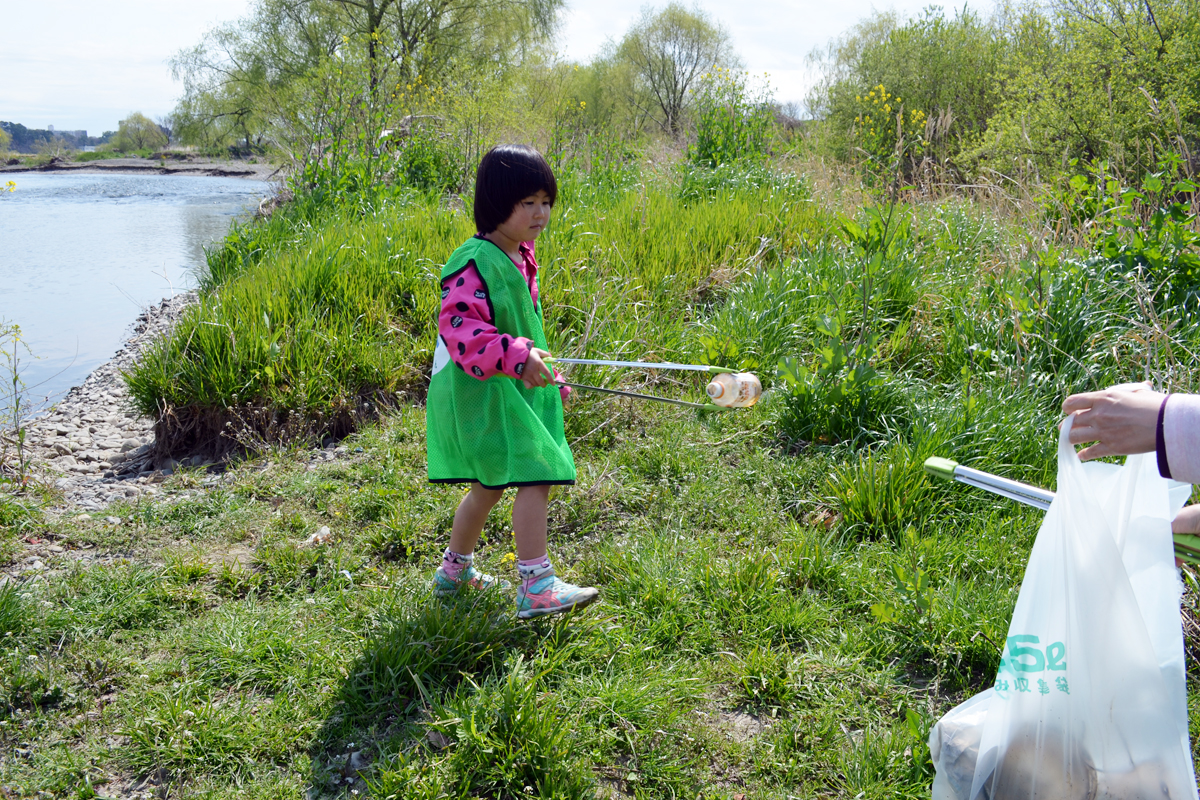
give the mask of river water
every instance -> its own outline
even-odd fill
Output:
[[[196,285],[195,273],[204,266],[204,248],[222,238],[234,219],[250,214],[270,188],[265,182],[233,178],[155,175],[6,173],[0,176],[0,191],[9,179],[17,183],[15,192],[0,192],[0,321],[18,325],[35,359],[22,353],[21,375],[35,404],[57,399],[118,350],[142,308]],[[0,360],[0,379],[7,380],[6,360]],[[0,386],[0,399],[9,393]]]

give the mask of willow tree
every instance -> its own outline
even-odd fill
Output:
[[[293,0],[256,0],[249,17],[210,29],[198,44],[180,51],[170,62],[173,77],[183,84],[183,95],[174,113],[181,142],[193,144],[226,144],[240,140],[248,147],[262,144],[270,135],[271,122],[285,104],[293,101],[291,89],[333,57],[344,42],[334,10],[318,4]]]
[[[113,140],[114,149],[127,152],[151,148],[158,148],[165,147],[168,143],[168,137],[160,126],[140,112],[135,112],[119,122],[119,129]]]
[[[342,12],[342,25],[348,31],[361,36],[366,45],[370,88],[375,92],[387,67],[398,67],[397,78],[407,83],[422,73],[428,79],[444,73],[450,64],[456,62],[474,63],[503,61],[520,55],[523,48],[544,42],[553,31],[564,0],[331,0]]]
[[[676,137],[681,133],[684,113],[689,100],[689,93],[701,75],[718,66],[735,66],[737,62],[728,33],[699,9],[689,10],[673,1],[657,14],[648,8],[623,38],[616,51],[616,59],[630,64],[634,77],[634,92],[631,100],[654,117],[665,131]]]
[[[174,77],[183,83],[184,93],[176,112],[182,140],[200,143],[243,138],[247,144],[269,140],[285,148],[300,143],[290,133],[298,124],[322,133],[309,135],[303,145],[344,133],[334,121],[350,111],[380,120],[395,90],[420,80],[433,85],[461,68],[500,67],[520,61],[528,47],[545,43],[552,32],[564,0],[254,0],[251,12],[245,19],[210,30],[197,45],[180,52],[171,62]]]
[[[1003,78],[1005,98],[992,123],[981,154],[999,169],[1054,168],[1072,159],[1113,161],[1136,173],[1157,168],[1158,161],[1172,152],[1190,161],[1193,170],[1200,160],[1200,5],[1194,0],[1065,0],[1046,13],[1030,8],[1018,18],[1013,33],[1013,57]]]

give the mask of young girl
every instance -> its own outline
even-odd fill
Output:
[[[434,594],[444,595],[468,586],[481,590],[504,582],[473,568],[473,551],[488,514],[509,486],[517,489],[512,519],[518,558],[517,614],[522,619],[579,608],[597,599],[597,589],[574,586],[558,578],[547,554],[547,504],[551,485],[574,485],[576,474],[573,458],[564,436],[563,403],[569,388],[556,386],[557,375],[548,368],[533,243],[548,222],[558,189],[554,174],[542,156],[527,146],[501,145],[485,154],[477,171],[474,216],[478,233],[455,251],[441,272],[442,308],[427,405],[428,478],[433,483],[471,483],[455,514],[449,545],[433,580]]]

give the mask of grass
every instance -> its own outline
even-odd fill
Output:
[[[25,539],[51,536],[70,552],[50,560],[58,575],[0,589],[0,788],[12,796],[108,796],[149,780],[168,797],[625,798],[928,797],[928,728],[953,705],[989,685],[1041,515],[954,485],[932,485],[920,464],[929,454],[1052,487],[1057,406],[1065,392],[1156,373],[1163,346],[1195,347],[1193,327],[1156,330],[1142,325],[1138,303],[1153,302],[1123,271],[1095,260],[1023,261],[1010,222],[959,201],[906,205],[897,210],[908,221],[875,237],[856,234],[837,214],[818,206],[799,180],[755,169],[744,173],[630,175],[612,184],[565,176],[555,224],[538,246],[553,350],[591,356],[702,359],[755,369],[770,389],[757,408],[726,416],[577,396],[566,416],[578,464],[579,485],[554,493],[549,510],[552,549],[567,578],[601,587],[603,601],[580,615],[519,623],[503,594],[432,601],[426,588],[462,490],[424,482],[424,414],[419,397],[436,299],[431,275],[470,229],[462,210],[436,199],[400,192],[386,202],[345,203],[327,214],[300,204],[262,225],[235,230],[223,249],[211,253],[205,300],[130,379],[142,403],[167,402],[184,432],[240,414],[258,437],[314,435],[345,426],[341,458],[312,460],[300,444],[265,449],[230,470],[227,482],[195,495],[199,474],[183,469],[164,484],[163,498],[113,508],[123,526],[46,518],[0,493],[0,539],[13,558]],[[590,368],[571,375],[584,382],[638,383],[657,393],[699,396],[699,383],[651,374],[614,375]],[[512,548],[506,501],[484,528],[478,563],[498,573]],[[125,560],[73,567],[75,548],[125,553]],[[332,541],[306,545],[309,534],[327,525]],[[775,376],[781,358],[808,378]],[[1189,704],[1196,705],[1200,687],[1191,669]],[[883,214],[862,210],[859,231]]]
[[[435,197],[410,194],[367,208],[348,203],[314,222],[299,216],[254,232],[238,231],[226,251],[212,254],[207,285],[212,291],[181,321],[172,339],[149,354],[129,377],[130,388],[142,413],[171,408],[159,434],[160,447],[220,450],[235,446],[238,434],[273,441],[344,434],[400,397],[421,395],[435,338],[436,276],[444,257],[474,232],[469,215]],[[609,190],[566,176],[553,227],[539,243],[548,332],[557,351],[668,356],[680,352],[688,319],[665,312],[709,284],[713,271],[776,261],[807,237],[816,214],[799,181],[786,179],[725,193],[716,207],[687,200],[667,181],[648,179],[641,185]]]
[[[776,605],[790,594],[762,546],[795,524],[779,510],[745,548],[753,557],[696,558],[677,576],[680,556],[679,513],[707,511],[712,522],[707,542],[737,541],[729,523],[737,513],[718,498],[653,491],[663,476],[634,429],[618,452],[623,481],[653,500],[626,523],[645,528],[644,534],[614,536],[581,529],[564,542],[564,558],[581,578],[602,581],[607,603],[593,615],[530,625],[514,621],[508,601],[483,598],[444,607],[422,592],[428,564],[352,555],[377,522],[348,515],[363,491],[389,487],[396,460],[419,464],[421,413],[415,409],[359,438],[365,452],[354,465],[331,465],[312,472],[281,464],[273,490],[286,499],[276,510],[267,498],[217,512],[217,519],[241,520],[227,529],[226,541],[250,518],[260,584],[239,597],[224,597],[218,570],[200,570],[177,559],[158,567],[93,568],[17,598],[33,607],[45,603],[47,634],[17,633],[22,652],[54,664],[47,672],[25,666],[7,676],[12,708],[2,729],[14,744],[48,735],[58,717],[90,712],[119,687],[98,726],[120,737],[120,746],[104,747],[79,730],[68,735],[73,751],[90,750],[93,780],[165,769],[177,780],[234,796],[243,787],[284,778],[333,788],[346,752],[369,752],[369,778],[378,795],[414,796],[438,786],[484,794],[533,788],[544,796],[591,796],[596,766],[622,784],[640,783],[653,792],[689,791],[702,782],[709,758],[725,759],[728,744],[687,707],[720,713],[722,693],[740,691],[739,666],[716,654],[740,633],[770,642],[818,619],[801,595],[750,630],[754,610]],[[272,536],[278,519],[297,518],[336,525],[340,543],[312,557]],[[3,783],[29,792],[57,781],[37,759],[5,763]],[[683,425],[703,436],[705,423],[669,417],[641,420],[662,436]],[[480,556],[493,564],[510,544],[498,534]],[[682,467],[709,468],[719,455],[694,452]],[[234,494],[247,493],[257,474],[247,467],[234,482]],[[572,496],[555,498],[555,522],[571,517]],[[684,750],[665,753],[654,743],[664,737]],[[611,480],[589,459],[583,473]],[[578,491],[593,494],[600,486],[587,480]],[[55,656],[46,654],[65,635],[67,642]],[[177,523],[181,508],[160,511]],[[196,503],[192,516],[209,513]]]
[[[760,445],[752,414],[714,419],[672,409],[615,406],[598,399],[594,411],[616,417],[604,446],[579,446],[580,484],[551,500],[551,538],[568,577],[601,586],[604,602],[582,615],[528,623],[516,621],[507,595],[431,601],[425,584],[444,536],[429,509],[452,507],[459,490],[421,485],[423,411],[407,407],[349,439],[350,458],[310,468],[287,453],[243,464],[213,502],[169,502],[189,485],[185,474],[168,481],[165,502],[113,510],[134,522],[107,541],[143,555],[123,565],[69,569],[52,580],[4,590],[0,611],[9,622],[0,686],[0,783],[17,796],[73,791],[87,779],[100,795],[135,778],[159,775],[173,797],[313,796],[454,797],[734,796],[779,798],[851,792],[872,797],[925,797],[931,777],[922,738],[940,713],[990,682],[1027,554],[1041,517],[1032,511],[965,492],[934,494],[942,514],[911,522],[898,536],[862,521],[838,520],[838,463],[831,454],[804,460]],[[480,564],[495,571],[512,544],[497,514],[480,547]],[[929,574],[928,610],[896,584],[895,570]],[[382,543],[377,532],[386,524],[413,530],[416,558]],[[59,526],[66,547],[93,538],[91,522]],[[320,524],[335,530],[335,542],[317,549],[300,544]],[[250,547],[249,563],[233,565],[221,555],[237,545]],[[174,543],[180,531],[201,531],[186,547]],[[363,498],[387,498],[384,511]]]

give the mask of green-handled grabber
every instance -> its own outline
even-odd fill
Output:
[[[949,459],[938,457],[929,457],[924,464],[924,470],[933,476],[966,484],[1046,511],[1054,499],[1056,493],[961,465]],[[1200,535],[1178,533],[1173,535],[1175,557],[1194,565],[1200,565]]]
[[[970,485],[1046,511],[1054,498],[1054,493],[1040,488],[960,465],[949,459],[938,457],[929,457],[924,464],[925,471],[937,477]]]

